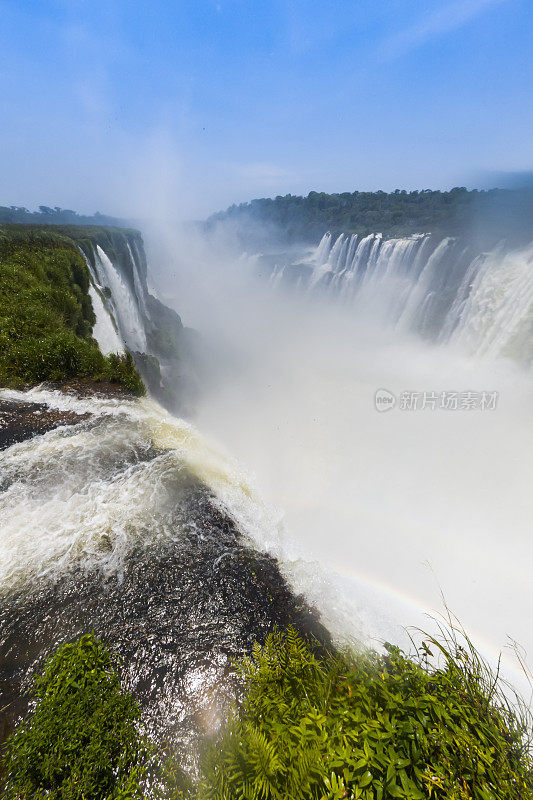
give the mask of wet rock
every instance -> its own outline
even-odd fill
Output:
[[[87,419],[90,415],[52,409],[43,404],[11,401],[0,399],[0,450],[63,425],[72,425]]]

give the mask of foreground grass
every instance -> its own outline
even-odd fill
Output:
[[[85,379],[116,382],[133,394],[144,394],[144,387],[129,354],[104,357],[91,336],[95,318],[89,294],[89,271],[81,254],[68,238],[54,232],[20,228],[0,229],[0,385],[17,388],[45,381],[66,381],[72,379]]]
[[[519,705],[512,705],[500,691],[498,682],[466,638],[461,646],[453,631],[439,640],[430,636],[415,660],[391,646],[385,653],[315,655],[293,629],[284,633],[274,633],[239,666],[243,684],[243,701],[218,735],[206,745],[197,786],[184,779],[178,765],[166,761],[157,778],[158,791],[147,789],[150,755],[134,728],[139,714],[132,698],[121,692],[109,653],[91,636],[59,649],[35,684],[36,708],[9,740],[5,762],[7,800],[103,800],[135,798],[156,796],[165,800],[340,800],[347,797],[374,800],[435,798],[441,800],[532,800],[533,784],[530,717]]]

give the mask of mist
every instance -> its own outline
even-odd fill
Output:
[[[278,532],[255,530],[256,543],[277,555],[294,587],[304,591],[342,633],[370,640],[406,640],[401,626],[432,624],[422,615],[442,612],[444,600],[492,659],[514,638],[530,655],[533,649],[527,598],[533,549],[530,532],[532,470],[530,413],[533,385],[530,370],[510,359],[479,358],[452,344],[438,344],[383,324],[382,296],[356,309],[327,295],[276,289],[262,272],[256,254],[237,254],[235,231],[221,226],[209,239],[194,228],[160,227],[146,236],[157,289],[201,335],[203,356],[202,387],[194,423],[252,473],[254,484],[279,515]],[[386,389],[399,398],[403,391],[498,391],[498,407],[490,411],[376,411],[374,399],[377,389]],[[516,683],[522,681],[510,652],[503,658]]]

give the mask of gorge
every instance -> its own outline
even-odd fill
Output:
[[[518,455],[528,449],[527,415],[532,393],[532,247],[497,245],[486,253],[460,238],[419,233],[400,238],[342,233],[271,252],[233,254],[196,229],[172,232],[161,256],[149,235],[147,241],[155,263],[149,271],[141,235],[133,230],[57,227],[54,234],[84,258],[94,318],[91,332],[103,355],[130,352],[150,395],[139,399],[92,382],[89,392],[54,384],[5,388],[0,395],[4,404],[31,403],[58,413],[60,426],[7,447],[1,455],[0,619],[1,689],[8,701],[3,736],[26,705],[21,692],[56,646],[92,629],[124,658],[126,685],[142,703],[144,727],[155,740],[169,739],[185,766],[194,774],[199,738],[218,726],[235,693],[232,662],[274,628],[292,625],[324,647],[334,642],[406,642],[401,626],[421,623],[423,611],[439,607],[434,578],[419,564],[430,561],[448,601],[492,660],[508,633],[529,648],[528,611],[515,611],[520,597],[527,596],[531,551],[525,509],[531,470]],[[401,393],[470,393],[478,399],[487,390],[499,392],[497,409],[400,409]],[[399,401],[389,414],[376,413],[375,392],[386,387]],[[513,682],[521,681],[511,653],[502,666]],[[195,331],[183,326],[178,310]]]

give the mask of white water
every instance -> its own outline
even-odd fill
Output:
[[[121,337],[130,350],[147,352],[147,344],[143,319],[140,312],[137,298],[131,290],[126,281],[101,247],[97,245],[95,257],[95,267],[99,283],[102,287],[107,286],[111,289],[113,306]]]
[[[243,476],[234,474],[221,455],[187,422],[171,417],[152,400],[132,401],[78,398],[38,388],[25,393],[8,390],[1,391],[2,398],[33,400],[57,409],[93,414],[95,418],[74,427],[65,427],[13,446],[3,453],[0,460],[3,478],[10,484],[0,497],[0,585],[6,588],[50,574],[57,575],[75,563],[89,569],[97,567],[107,574],[121,572],[126,555],[134,545],[141,543],[148,548],[160,537],[176,536],[175,528],[166,517],[166,508],[174,505],[172,486],[180,484],[180,474],[185,466],[218,490],[223,503],[225,482],[238,494],[251,495]],[[131,456],[150,445],[164,448],[160,455],[147,461],[131,463]]]
[[[449,604],[478,641],[494,654],[509,633],[532,653],[530,587],[533,541],[530,534],[532,469],[532,378],[522,367],[497,357],[505,344],[480,354],[477,339],[461,338],[481,318],[487,331],[506,331],[501,340],[521,342],[530,324],[528,298],[530,258],[525,252],[494,260],[491,272],[468,271],[445,320],[450,332],[441,346],[421,341],[402,320],[397,301],[401,296],[404,319],[427,306],[427,288],[442,262],[437,247],[428,253],[427,237],[385,243],[378,237],[340,242],[334,259],[355,264],[363,302],[358,309],[307,295],[287,297],[246,283],[242,260],[235,272],[216,255],[191,263],[191,274],[202,274],[211,291],[178,296],[177,307],[187,309],[213,351],[217,376],[199,408],[198,428],[170,416],[151,401],[81,400],[35,390],[30,394],[38,401],[97,414],[98,420],[11,447],[0,458],[10,483],[0,500],[0,585],[9,586],[79,564],[119,573],[130,548],[180,534],[166,516],[167,500],[179,487],[184,465],[211,487],[221,508],[232,515],[255,544],[277,556],[289,581],[322,611],[325,622],[338,634],[399,639],[398,624],[420,624],[423,609],[441,609],[437,578]],[[372,402],[378,387],[393,391],[498,390],[500,398],[497,410],[484,412],[400,411],[378,414]],[[130,290],[100,252],[98,266],[103,285],[111,285],[116,274],[127,329],[141,323]],[[128,465],[127,453],[152,443],[169,451],[150,461]],[[518,320],[515,302],[475,303],[476,297],[505,295],[506,290],[523,299]],[[124,464],[118,469],[109,463],[123,456]],[[321,248],[333,264],[327,240]],[[251,478],[239,464],[254,472]]]
[[[120,353],[124,352],[124,347],[117,333],[109,312],[106,308],[99,293],[92,284],[89,286],[89,293],[91,298],[96,319],[92,334],[104,355],[112,353]]]
[[[451,336],[451,341],[470,352],[485,356],[496,357],[502,355],[516,359],[527,365],[533,363],[533,244],[523,250],[506,253],[496,252],[489,255],[479,267],[475,275],[469,275],[461,288],[460,300],[462,304],[450,313],[457,315],[457,325]],[[470,292],[466,291],[470,282]]]
[[[374,234],[359,240],[355,235],[349,239],[341,234],[332,245],[331,234],[326,234],[308,261],[312,271],[308,286],[311,291],[318,289],[327,278],[333,293],[350,306],[358,316],[372,315],[372,323],[395,328],[400,335],[405,332],[430,333],[442,342],[455,344],[470,354],[491,357],[512,356],[527,365],[533,361],[533,246],[506,251],[501,243],[490,253],[473,255],[454,238],[445,238],[436,245],[429,235],[421,234],[402,239],[383,240],[380,234]]]
[[[46,577],[54,578],[75,566],[88,570],[99,569],[103,575],[121,575],[126,558],[134,547],[144,547],[149,558],[150,548],[162,540],[180,541],[181,531],[172,512],[183,481],[183,469],[190,471],[213,491],[215,504],[235,521],[254,545],[280,558],[283,569],[295,588],[306,593],[322,610],[324,620],[338,636],[366,635],[361,622],[353,620],[354,606],[345,602],[317,565],[292,560],[290,540],[283,525],[281,512],[265,501],[245,470],[219,445],[205,438],[193,425],[170,415],[152,400],[131,401],[75,397],[39,388],[26,392],[1,390],[0,398],[44,403],[55,409],[95,415],[90,421],[56,430],[14,446],[0,454],[0,475],[9,487],[0,495],[0,584],[2,590],[18,588]],[[147,461],[130,463],[132,455],[151,445],[161,449],[161,454]]]
[[[145,315],[149,315],[146,306],[145,292],[144,292],[138,266],[138,254],[134,255],[129,243],[127,243],[127,248],[130,258],[130,262],[132,266],[133,277],[134,279],[135,295],[140,308]]]

